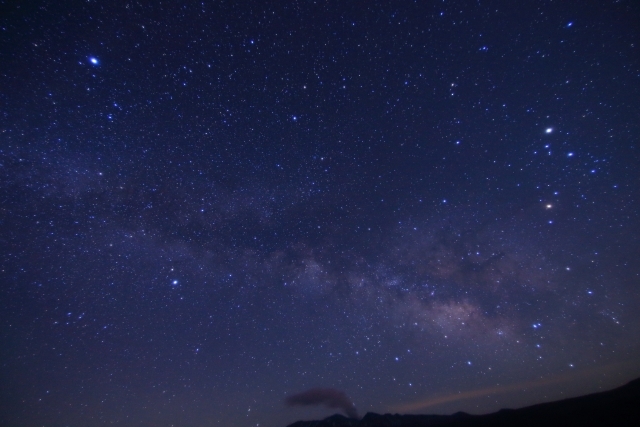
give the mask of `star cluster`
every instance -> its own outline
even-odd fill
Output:
[[[345,390],[360,412],[481,413],[606,389],[640,375],[639,209],[640,65],[638,58],[638,5],[627,1],[594,4],[485,2],[246,2],[163,4],[81,2],[6,4],[1,23],[0,228],[0,348],[0,425],[154,425],[283,426],[298,419],[328,416],[326,408],[285,407],[285,398],[308,388]]]

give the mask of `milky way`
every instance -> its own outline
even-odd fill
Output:
[[[310,390],[326,390],[355,404],[359,412],[481,413],[612,388],[640,375],[639,208],[639,81],[637,6],[630,1],[604,5],[519,4],[497,1],[485,4],[376,2],[363,4],[237,2],[194,5],[106,5],[90,3],[8,5],[2,19],[0,158],[0,302],[1,306],[0,425],[282,426],[299,419],[320,418],[350,406],[286,406],[285,398]]]

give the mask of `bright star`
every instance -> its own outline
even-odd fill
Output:
[[[547,128],[545,131],[545,133],[547,133],[548,134],[553,132],[553,128],[549,127],[551,128]]]
[[[99,64],[99,60],[97,58],[93,57],[89,57],[89,62],[94,65],[98,65]]]

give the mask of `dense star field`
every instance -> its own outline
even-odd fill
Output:
[[[613,388],[640,375],[640,3],[633,1],[448,1],[135,2],[0,2],[0,424],[16,426],[283,426],[296,420],[324,417],[338,411],[420,413],[487,412]],[[338,396],[342,407],[306,406],[309,400]]]

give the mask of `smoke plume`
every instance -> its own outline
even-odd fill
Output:
[[[340,408],[348,417],[358,419],[359,417],[354,403],[349,399],[345,393],[339,390],[331,388],[314,388],[289,396],[285,399],[285,403],[289,406],[323,405],[330,408]]]

